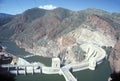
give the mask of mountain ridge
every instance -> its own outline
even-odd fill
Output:
[[[12,20],[14,15],[4,13],[0,13],[0,26],[1,26],[7,23]]]
[[[108,48],[110,47],[114,48],[115,45],[120,36],[120,13],[110,13],[103,10],[93,8],[89,8],[84,10],[78,11],[74,11],[67,9],[61,8],[57,8],[53,10],[46,10],[37,8],[33,8],[15,16],[12,20],[5,24],[0,27],[0,37],[6,37],[10,39],[15,42],[18,46],[25,49],[25,50],[34,54],[46,57],[59,57],[64,59],[64,63],[81,62],[84,58],[85,57],[81,54],[77,54],[80,56],[77,56],[75,52],[76,48],[81,50],[80,45],[84,43],[90,43],[95,44],[99,46]],[[82,57],[80,59],[76,58],[78,57]],[[69,59],[65,59],[65,57],[67,58]]]

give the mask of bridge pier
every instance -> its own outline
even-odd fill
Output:
[[[42,75],[42,68],[40,68],[40,72]]]
[[[1,67],[6,68],[7,71],[17,75],[20,74],[24,74],[25,75],[29,74],[29,73],[33,75],[33,74],[37,73],[41,74],[39,73],[42,73],[42,69],[41,65],[16,65],[8,64],[4,64],[6,65],[1,65]],[[12,69],[11,70],[11,68],[12,68]]]
[[[19,67],[17,65],[16,69],[17,69],[16,75],[20,74],[19,73]]]
[[[34,66],[31,68],[33,68],[32,75],[34,74]]]
[[[25,69],[23,70],[25,70],[24,75],[28,74],[27,73],[27,67],[25,65]]]
[[[10,71],[10,67],[8,67],[7,71],[9,72]]]

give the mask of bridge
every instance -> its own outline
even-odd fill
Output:
[[[5,64],[0,66],[3,68],[6,68],[8,71],[9,72],[13,74],[17,74],[15,75],[22,74],[26,74],[24,75],[28,74],[41,73],[42,71],[42,66],[38,64],[39,65],[15,65],[9,64]]]
[[[65,78],[66,81],[77,81],[77,80],[68,69],[63,67],[63,68],[60,69],[61,72]]]

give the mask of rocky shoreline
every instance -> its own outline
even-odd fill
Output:
[[[7,64],[11,63],[12,59],[13,61],[14,56],[11,54],[5,51],[7,50],[5,50],[6,48],[2,46],[0,46],[0,65],[3,64]]]

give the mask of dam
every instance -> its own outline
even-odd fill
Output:
[[[32,74],[37,73],[52,74],[59,74],[64,76],[66,81],[77,81],[77,80],[72,74],[70,71],[71,67],[73,71],[73,72],[82,70],[86,69],[95,70],[96,64],[98,64],[105,58],[106,54],[106,53],[101,47],[96,47],[95,45],[91,46],[95,48],[94,49],[90,49],[91,45],[88,45],[86,49],[85,48],[86,54],[86,59],[84,60],[80,63],[69,64],[62,67],[60,67],[60,62],[59,58],[53,58],[52,65],[51,67],[42,66],[40,65],[9,65],[11,64],[7,65],[2,65],[2,67],[7,68],[8,68],[8,69],[11,73],[18,74],[27,74],[31,73]],[[9,69],[11,68],[13,67],[16,69],[14,70]],[[86,45],[81,46],[84,48]],[[18,68],[22,68],[22,70],[20,69]],[[97,48],[97,50],[95,49]],[[70,76],[72,77],[69,77]]]

